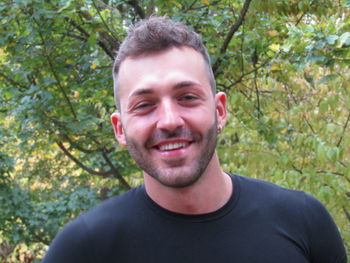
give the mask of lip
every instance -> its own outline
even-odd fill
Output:
[[[188,139],[176,138],[177,139],[172,139],[164,140],[157,142],[150,147],[153,148],[158,148],[167,144],[183,143],[187,143],[191,144],[193,141]]]
[[[174,139],[170,140],[166,140],[159,142],[158,142],[152,146],[152,149],[156,151],[162,158],[176,158],[183,157],[184,155],[192,145],[193,141],[186,139]],[[182,144],[180,143],[184,143],[188,144],[180,148],[165,150],[161,150],[159,147],[169,144],[175,144],[177,143]]]

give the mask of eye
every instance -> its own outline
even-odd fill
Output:
[[[142,100],[137,103],[132,107],[131,112],[134,112],[136,114],[145,114],[151,111],[154,107],[156,103],[157,102],[150,100],[152,101],[146,100]]]
[[[139,104],[135,105],[134,109],[137,110],[145,109],[146,108],[154,105],[154,103],[148,102],[140,102],[142,103],[137,103]]]
[[[198,97],[194,95],[190,94],[186,94],[182,96],[179,98],[179,101],[183,101],[186,102],[186,101],[188,102],[193,101],[198,99]]]

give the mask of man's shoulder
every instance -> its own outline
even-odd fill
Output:
[[[230,174],[238,184],[246,191],[254,191],[260,193],[280,194],[285,195],[299,195],[305,193],[303,192],[298,190],[294,190],[278,184],[263,179],[248,177],[234,174]]]
[[[103,239],[109,233],[122,231],[123,227],[134,217],[134,215],[140,213],[137,211],[142,210],[142,205],[143,191],[143,186],[139,186],[124,193],[109,198],[86,212],[84,212],[64,226],[64,227],[60,232],[58,236],[65,240],[69,239],[82,240],[90,240],[91,237]]]
[[[236,181],[240,188],[240,192],[241,208],[246,211],[247,209],[253,211],[261,215],[274,218],[274,220],[281,222],[281,224],[290,224],[301,228],[315,229],[315,222],[320,225],[326,222],[325,225],[332,221],[329,213],[323,204],[313,196],[303,191],[291,189],[263,180],[234,175]]]
[[[83,220],[88,227],[95,224],[108,223],[108,221],[113,221],[114,223],[120,220],[125,220],[133,213],[138,210],[143,203],[139,201],[143,198],[143,184],[119,195],[111,197],[95,207],[84,213],[79,216],[80,220]]]
[[[59,232],[50,246],[50,249],[43,262],[96,262],[95,255],[98,251],[103,251],[102,255],[108,255],[108,251],[104,251],[111,245],[111,242],[115,242],[120,239],[116,237],[123,235],[125,227],[131,220],[131,218],[137,218],[140,210],[142,210],[142,201],[140,201],[143,197],[143,187],[141,186],[130,190],[120,195],[109,198],[97,206],[86,212],[81,214],[76,218],[63,227],[63,229]]]
[[[244,221],[250,223],[250,227],[255,224],[262,226],[262,231],[271,231],[267,233],[271,236],[273,232],[286,236],[290,240],[309,253],[310,262],[346,262],[346,257],[343,244],[338,230],[331,216],[325,207],[321,202],[311,195],[302,191],[289,189],[263,180],[233,175],[233,179],[239,189],[240,187],[239,200],[236,212],[242,215]]]
[[[272,208],[278,208],[284,211],[288,211],[298,213],[309,210],[310,208],[319,209],[323,207],[321,203],[315,198],[309,194],[303,191],[287,188],[265,180],[247,177],[243,176],[233,175],[238,184],[240,188],[240,195],[244,200],[248,200],[254,203],[257,207]]]

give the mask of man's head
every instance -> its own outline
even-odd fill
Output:
[[[213,93],[213,82],[208,76],[208,58],[190,45],[167,45],[165,40],[165,48],[141,53],[137,55],[128,55],[123,57],[116,68],[118,73],[117,77],[118,87],[119,112],[112,114],[112,121],[116,137],[120,144],[127,146],[131,155],[144,172],[145,178],[169,187],[184,187],[194,184],[202,175],[206,171],[212,171],[214,166],[217,166],[217,158],[213,158],[215,151],[217,132],[225,125],[226,117],[226,97],[224,93]],[[164,23],[174,23],[162,18],[158,19]],[[189,35],[191,31],[184,29]],[[191,38],[183,36],[183,40]]]
[[[119,88],[120,90],[118,79],[119,70],[122,62],[129,57],[133,58],[161,51],[175,47],[187,46],[192,48],[201,54],[206,63],[207,71],[207,76],[214,95],[216,91],[215,79],[213,74],[209,55],[199,35],[184,25],[164,17],[150,17],[149,19],[141,21],[140,23],[130,29],[126,38],[120,46],[113,68],[114,88],[114,93],[116,106],[120,111],[119,98]]]

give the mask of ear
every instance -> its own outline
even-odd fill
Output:
[[[221,129],[225,126],[227,118],[227,113],[226,102],[227,98],[225,93],[223,92],[219,92],[215,95],[216,105],[217,123],[220,128]]]
[[[111,120],[114,131],[115,136],[118,141],[121,145],[125,146],[127,145],[124,132],[122,125],[121,118],[119,113],[113,113],[111,116]]]

